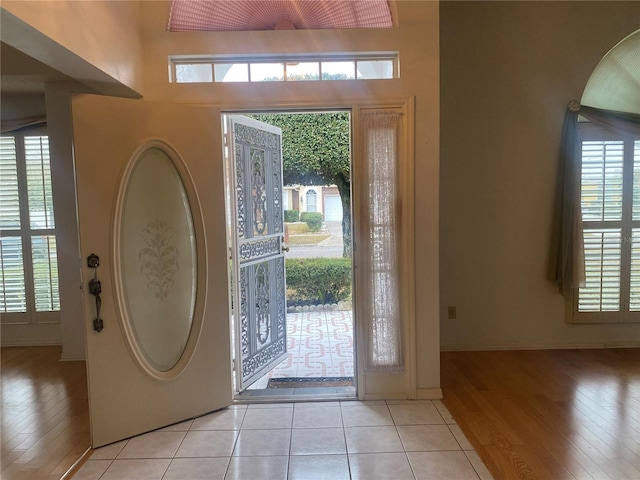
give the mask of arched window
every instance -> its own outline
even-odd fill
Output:
[[[638,52],[640,45],[640,31],[639,29],[622,40],[603,57],[592,73],[585,87],[580,103],[592,107],[614,111],[640,114],[640,91],[638,87],[640,67],[640,56]]]
[[[629,53],[636,49],[640,38],[639,30],[622,41],[605,56],[592,74],[580,103],[572,102],[567,113],[563,142],[564,198],[576,198],[576,205],[562,209],[562,228],[565,243],[569,246],[559,258],[564,268],[555,270],[561,273],[563,292],[573,306],[569,320],[573,322],[598,323],[640,322],[640,182],[640,118],[638,110],[640,96],[632,84],[637,86],[639,62],[636,55]]]
[[[311,189],[306,192],[306,211],[309,212],[316,212],[317,210],[317,192],[313,189]]]

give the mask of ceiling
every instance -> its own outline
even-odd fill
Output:
[[[44,118],[46,113],[44,89],[46,83],[51,82],[70,81],[69,77],[0,41],[0,116],[3,123],[9,123],[14,120]]]
[[[44,84],[48,82],[63,81],[68,81],[70,78],[54,69],[28,56],[3,42],[0,42],[0,69],[1,73],[0,84],[0,89],[3,96],[8,95],[21,95],[44,94]]]

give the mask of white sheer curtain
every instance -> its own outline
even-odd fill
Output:
[[[402,329],[400,313],[400,292],[399,277],[400,257],[399,253],[400,241],[400,205],[398,187],[398,151],[402,120],[402,114],[396,110],[377,111],[362,112],[360,117],[361,135],[364,169],[362,205],[366,206],[368,213],[364,215],[364,245],[360,245],[362,250],[361,263],[358,267],[362,276],[365,288],[361,294],[364,308],[360,319],[364,324],[367,351],[364,369],[366,373],[399,373],[405,370],[402,345]]]

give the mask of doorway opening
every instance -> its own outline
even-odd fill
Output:
[[[306,399],[356,397],[354,318],[352,304],[353,292],[351,186],[351,113],[348,110],[225,112],[222,119],[224,142],[229,258],[232,346],[235,399],[257,401],[277,398]]]

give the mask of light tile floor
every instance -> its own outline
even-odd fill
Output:
[[[72,479],[77,480],[218,480],[224,479],[269,480],[337,480],[345,479],[382,480],[484,480],[492,477],[441,401],[415,401],[357,401],[234,405],[214,413],[98,449]]]
[[[249,387],[252,390],[267,388],[269,379],[274,378],[307,377],[353,377],[354,368],[353,353],[353,324],[351,311],[309,311],[311,312],[288,313],[286,322],[287,326],[287,358]]]

